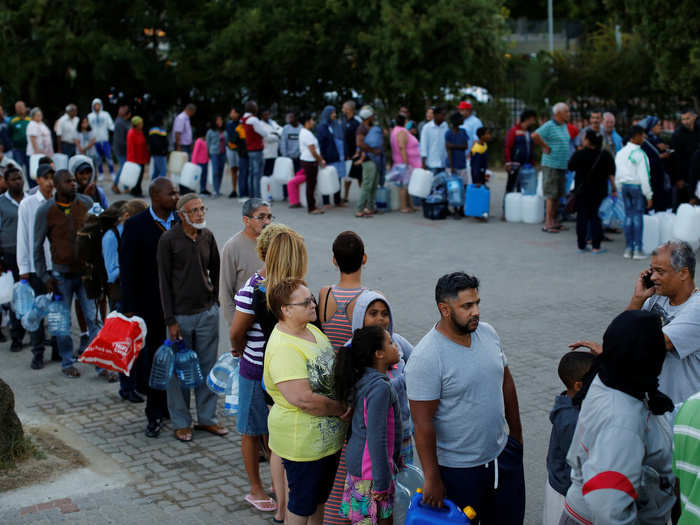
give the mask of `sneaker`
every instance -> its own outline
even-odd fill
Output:
[[[237,198],[238,196],[237,192],[234,189],[228,196],[228,198],[233,199],[233,198]]]
[[[594,255],[607,253],[607,249],[605,248],[601,248],[597,250],[593,249],[592,251],[592,255],[593,253]]]
[[[30,367],[31,369],[38,370],[42,369],[44,366],[43,356],[34,356],[31,362]]]
[[[643,253],[639,251],[635,251],[633,254],[632,259],[635,260],[645,260],[649,257]]]
[[[632,257],[632,250],[628,248],[626,248],[623,254],[623,257],[627,259],[631,259]]]

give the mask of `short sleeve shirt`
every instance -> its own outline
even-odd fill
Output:
[[[551,149],[549,154],[543,153],[541,164],[551,168],[566,170],[570,151],[570,137],[566,123],[558,124],[553,120],[549,120],[535,131]]]
[[[478,327],[471,335],[471,347],[466,347],[452,341],[440,333],[435,327],[428,332],[414,349],[405,369],[408,399],[416,401],[440,401],[434,417],[438,464],[445,467],[468,468],[483,465],[495,459],[505,447],[507,438],[504,402],[502,387],[504,372],[507,362],[496,331],[487,323],[481,322]]]
[[[463,128],[459,128],[458,132],[454,133],[450,128],[445,134],[445,142],[451,144],[461,146],[469,146],[469,138],[466,132]],[[466,157],[467,149],[454,149],[449,151],[452,160],[451,167],[456,170],[466,169]],[[448,168],[449,166],[449,160],[448,162]]]
[[[684,304],[671,306],[668,297],[655,295],[647,299],[642,309],[657,314],[662,318],[663,332],[671,341],[674,347],[673,351],[667,352],[659,379],[659,390],[668,395],[676,405],[681,403],[700,390],[700,292],[696,291]]]
[[[268,341],[264,361],[264,382],[267,391],[274,401],[274,405],[268,417],[269,447],[282,458],[297,461],[314,461],[333,454],[342,448],[347,427],[338,417],[323,417],[310,415],[288,402],[278,389],[277,383],[293,380],[308,379],[312,392],[332,398],[334,394],[332,376],[335,354],[328,338],[314,325],[306,325],[316,339],[315,343],[285,333],[275,327]]]
[[[260,324],[256,319],[246,334],[246,343],[242,358],[240,362],[240,375],[251,380],[259,380],[262,378],[263,366],[263,361],[265,349],[265,338]],[[259,273],[255,272],[253,276],[250,277],[236,294],[234,298],[235,310],[244,314],[255,316],[255,312],[253,306],[253,300],[255,289],[264,279]]]
[[[314,146],[317,153],[319,153],[319,144],[317,139],[307,128],[302,128],[299,133],[299,138],[300,160],[308,162],[314,162],[316,160],[309,148],[310,146]]]

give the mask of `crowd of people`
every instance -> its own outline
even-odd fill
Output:
[[[165,339],[180,340],[197,355],[202,373],[207,376],[218,356],[220,314],[227,321],[232,355],[240,358],[237,425],[249,485],[245,500],[259,511],[274,513],[274,522],[392,524],[396,472],[414,461],[414,447],[425,475],[423,502],[439,507],[445,498],[477,510],[476,524],[523,523],[525,508],[522,425],[514,379],[496,329],[480,319],[479,279],[460,271],[439,277],[435,289],[437,323],[415,346],[398,334],[390,298],[366,285],[361,275],[368,260],[362,238],[350,230],[337,235],[330,249],[339,280],[313,294],[307,285],[308,253],[302,234],[273,220],[270,204],[259,197],[261,175],[270,172],[280,151],[293,159],[304,176],[310,213],[321,213],[309,191],[319,166],[336,163],[339,175],[348,157],[363,186],[357,216],[374,215],[374,191],[390,177],[384,157],[384,131],[374,123],[374,109],[345,102],[340,120],[333,106],[325,108],[317,124],[314,116],[290,114],[284,127],[276,126],[251,100],[240,120],[216,117],[209,132],[194,140],[190,119],[197,109],[190,104],[176,118],[171,132],[155,127],[164,163],[170,134],[175,150],[191,152],[193,162],[213,160],[215,193],[219,193],[224,163],[237,167],[237,190],[243,197],[242,230],[226,241],[221,252],[207,222],[204,196],[191,190],[181,195],[160,164],[147,189],[149,200],[119,200],[109,205],[98,183],[103,163],[116,180],[108,131],[126,130],[126,151],[113,147],[119,168],[137,152],[146,167],[150,140],[143,138],[143,120],[122,107],[114,124],[97,98],[86,121],[94,134],[85,142],[66,133],[78,111],[70,104],[59,126],[61,152],[72,151],[65,170],[55,168],[51,136],[36,107],[24,121],[21,102],[9,124],[13,160],[4,155],[0,208],[0,244],[3,269],[28,282],[37,294],[54,292],[79,321],[80,347],[69,334],[47,339],[43,324],[30,334],[33,370],[43,368],[46,345],[67,379],[82,375],[75,362],[112,309],[146,321],[146,342],[128,376],[97,368],[96,374],[119,385],[119,395],[126,401],[145,404],[145,435],[156,439],[168,419],[175,439],[190,443],[198,430],[222,436],[230,432],[218,421],[216,396],[204,383],[194,389],[196,419],[190,409],[192,393],[173,376],[166,391],[151,388],[148,381],[155,353]],[[628,311],[613,319],[601,343],[580,340],[562,360],[558,371],[567,390],[556,398],[547,464],[546,523],[667,523],[675,503],[683,524],[700,518],[700,495],[694,483],[700,463],[693,440],[700,434],[700,408],[695,397],[700,388],[700,294],[694,284],[695,254],[687,243],[671,241],[652,253],[650,266],[638,276]],[[659,186],[645,144],[664,151],[653,116],[633,127],[625,146],[609,114],[591,113],[590,126],[576,133],[573,146],[567,105],[557,104],[551,119],[535,130],[536,114],[526,110],[506,138],[508,188],[518,189],[518,167],[533,160],[533,144],[543,147],[543,187],[548,200],[546,232],[562,231],[556,211],[568,168],[576,173],[579,247],[589,239],[598,251],[602,233],[596,218],[599,200],[619,187],[626,204],[629,256],[639,258],[635,213],[658,204],[660,210],[695,198],[690,191],[699,155],[680,165],[689,171]],[[447,169],[475,183],[485,184],[489,132],[465,101],[450,117],[446,106],[437,106],[419,127],[402,111],[389,135],[393,161],[392,178],[406,182],[412,168],[425,167],[437,173]],[[692,150],[689,137],[698,128],[685,112],[670,159]],[[11,352],[23,350],[24,328],[10,309]],[[275,497],[267,493],[260,475],[260,455],[268,456]],[[24,192],[28,154],[41,154],[32,188]],[[402,205],[410,212],[411,197],[403,192]],[[677,412],[675,439],[669,425]],[[97,244],[85,247],[87,231]],[[333,203],[344,206],[340,191]],[[25,150],[19,141],[25,126]]]

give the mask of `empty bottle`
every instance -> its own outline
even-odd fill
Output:
[[[62,296],[59,294],[54,294],[51,302],[48,308],[47,319],[47,326],[49,335],[54,336],[63,336],[70,335],[71,329],[71,321],[70,312],[63,303]]]
[[[463,204],[463,182],[460,176],[453,176],[448,179],[446,184],[447,190],[447,199],[450,206],[457,207],[461,207]]]
[[[224,408],[227,413],[231,415],[237,415],[239,402],[239,369],[240,359],[235,357],[235,368],[233,372],[229,377],[226,389],[225,401]]]
[[[387,210],[389,205],[390,193],[389,189],[385,187],[379,187],[376,191],[376,208],[380,210]]]
[[[92,206],[88,212],[89,215],[99,216],[104,210],[100,203],[95,202]]]
[[[170,340],[166,340],[157,351],[154,357],[149,380],[149,386],[154,389],[159,390],[166,390],[173,374],[174,364],[174,355],[171,346],[172,344]]]
[[[49,306],[51,301],[51,294],[47,294],[43,295],[40,295],[36,297],[34,304],[29,312],[21,318],[21,322],[22,326],[26,331],[31,332],[37,331],[43,318],[47,315]]]
[[[29,312],[34,304],[35,294],[32,288],[26,279],[23,279],[14,285],[13,292],[12,306],[16,316],[20,318]]]
[[[175,354],[175,371],[182,388],[186,388],[190,389],[199,386],[203,380],[201,369],[197,355],[193,350],[186,348],[183,341],[176,342],[177,350]]]
[[[217,360],[207,377],[207,385],[215,394],[225,394],[226,389],[231,375],[235,370],[237,374],[238,360],[229,352],[224,352]]]

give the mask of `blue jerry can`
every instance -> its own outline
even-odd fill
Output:
[[[467,188],[465,196],[464,215],[468,217],[478,217],[487,219],[489,215],[490,203],[490,191],[484,184],[479,187],[474,184],[470,184]]]

